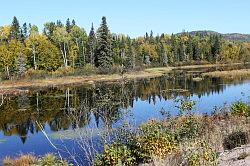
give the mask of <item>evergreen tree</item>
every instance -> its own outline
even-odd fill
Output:
[[[20,40],[21,36],[21,32],[19,22],[15,16],[14,16],[11,27],[10,35],[10,39],[15,39]]]
[[[63,25],[61,21],[62,20],[57,20],[57,24],[56,22],[57,27],[63,27]]]
[[[149,40],[149,41],[152,45],[154,43],[154,39],[153,32],[151,29]]]
[[[179,58],[180,61],[184,61],[186,56],[185,51],[185,46],[184,42],[180,41],[179,44],[178,50]]]
[[[113,61],[113,60],[111,52],[111,41],[109,31],[106,20],[106,17],[102,17],[102,22],[100,27],[98,30],[97,35],[97,39],[98,43],[96,55],[97,55],[97,61],[96,66],[100,67],[106,70],[108,70],[112,67]]]
[[[193,55],[192,59],[195,60],[199,60],[199,56],[200,52],[199,45],[198,41],[195,41],[193,44],[193,49],[192,53],[193,51]]]
[[[72,22],[72,26],[75,26],[76,24],[75,20],[73,18]]]
[[[66,21],[66,30],[69,34],[70,33],[71,27],[70,19],[68,18]]]
[[[86,59],[87,63],[89,63],[93,65],[94,65],[95,59],[96,59],[95,56],[96,41],[96,37],[95,35],[93,23],[92,24],[91,29],[88,37],[86,49]]]
[[[131,43],[129,45],[128,52],[127,52],[125,60],[124,65],[126,69],[134,69],[135,67],[135,51]]]
[[[187,52],[186,60],[190,60],[191,57],[193,57],[193,45],[191,36],[189,36],[187,45],[186,54]]]
[[[211,46],[211,51],[213,58],[213,60],[217,60],[217,56],[219,55],[221,51],[221,47],[220,38],[218,35],[214,35],[212,39],[213,39]]]
[[[173,57],[175,61],[179,62],[178,48],[177,45],[176,38],[174,34],[172,34],[171,37],[170,41],[172,50]]]
[[[162,43],[160,43],[160,45],[158,49],[158,55],[159,59],[158,60],[160,65],[163,66],[167,66],[168,64],[168,60],[167,53],[164,47],[164,44]]]
[[[145,40],[146,42],[149,41],[149,36],[147,32],[146,31]]]
[[[24,23],[21,30],[21,40],[24,41],[28,36],[28,30],[27,25],[28,24]]]

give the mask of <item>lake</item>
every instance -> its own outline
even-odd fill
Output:
[[[41,125],[54,144],[60,146],[64,156],[68,154],[63,148],[67,147],[71,149],[78,145],[71,140],[57,135],[64,132],[73,137],[72,131],[82,129],[100,129],[104,126],[108,128],[115,128],[126,122],[138,125],[150,119],[160,119],[164,118],[168,115],[178,115],[178,99],[189,99],[197,103],[193,111],[200,114],[207,113],[209,114],[218,108],[237,100],[249,101],[250,84],[250,80],[240,79],[228,79],[214,78],[194,79],[199,77],[202,72],[217,70],[223,70],[220,68],[210,68],[208,69],[202,69],[177,70],[172,72],[161,77],[126,81],[96,83],[95,85],[81,85],[57,87],[50,87],[42,89],[29,89],[28,93],[17,95],[13,95],[5,96],[3,104],[0,108],[0,156],[1,160],[5,156],[14,156],[21,153],[33,153],[37,155],[42,155],[51,152],[57,152],[48,141],[44,134],[41,131]],[[74,149],[73,153],[82,153]]]

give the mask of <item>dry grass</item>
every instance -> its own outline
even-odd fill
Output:
[[[143,78],[156,77],[161,76],[172,70],[172,68],[167,67],[165,68],[159,68],[145,69],[144,71],[140,71],[125,73],[123,76],[119,74],[105,75],[101,75],[81,76],[68,76],[57,78],[40,79],[32,80],[22,80],[14,82],[12,81],[3,81],[0,85],[0,92],[9,91],[7,92],[15,91],[12,89],[17,89],[21,87],[23,88],[24,87],[28,88],[33,87],[38,87],[59,86],[63,85],[84,84],[92,84],[96,82],[107,81],[118,81],[122,79],[126,79],[127,80]]]
[[[231,63],[229,64],[225,63],[227,64],[223,63],[218,63],[214,64],[208,64],[196,65],[182,66],[176,67],[174,68],[181,69],[191,69],[206,68],[217,67],[232,66],[242,65],[242,63]],[[246,64],[248,64],[247,62]]]
[[[224,71],[217,71],[205,73],[202,74],[203,78],[205,76],[214,77],[218,77],[231,79],[236,78],[250,78],[250,69],[242,69],[240,70]]]
[[[172,67],[167,67],[149,68],[142,71],[137,71],[126,73],[122,76],[121,74],[111,74],[101,75],[99,74],[87,76],[67,76],[56,78],[39,79],[31,80],[6,81],[2,81],[0,84],[0,88],[1,92],[5,92],[5,90],[12,91],[18,90],[18,88],[44,87],[53,86],[60,86],[65,85],[80,84],[78,85],[85,84],[92,84],[96,82],[107,81],[118,81],[122,79],[126,79],[127,80],[143,78],[154,77],[158,77],[170,72],[175,69],[181,69],[206,68],[220,66],[228,66],[229,64],[207,64],[209,65],[192,65],[188,66]],[[236,64],[231,64],[229,65],[239,65],[239,63],[234,63]]]
[[[17,158],[13,159],[14,158],[6,157],[3,161],[3,165],[6,166],[27,166],[35,164],[37,162],[37,158],[30,154],[26,154],[28,155],[21,155]]]

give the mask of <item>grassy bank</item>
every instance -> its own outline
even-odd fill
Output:
[[[96,82],[107,81],[118,81],[122,79],[128,80],[133,79],[145,78],[150,77],[156,77],[161,76],[172,71],[172,70],[179,69],[192,69],[196,68],[197,69],[202,68],[219,67],[236,65],[240,65],[240,63],[236,63],[232,64],[213,64],[199,65],[185,66],[171,67],[151,68],[145,69],[141,71],[134,71],[128,72],[123,75],[119,74],[100,74],[86,75],[72,76],[50,77],[46,78],[30,79],[25,79],[10,81],[12,80],[6,81],[2,81],[0,84],[0,94],[12,94],[26,92],[18,89],[21,88],[43,87],[54,86],[70,85],[75,84],[92,84]]]
[[[217,77],[230,79],[239,78],[250,78],[250,69],[240,69],[242,70],[238,70],[224,71],[218,71],[203,73],[202,76]]]

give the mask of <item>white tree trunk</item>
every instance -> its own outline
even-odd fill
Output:
[[[34,68],[36,71],[37,69],[36,57],[35,50],[35,45],[32,45],[33,58]]]

